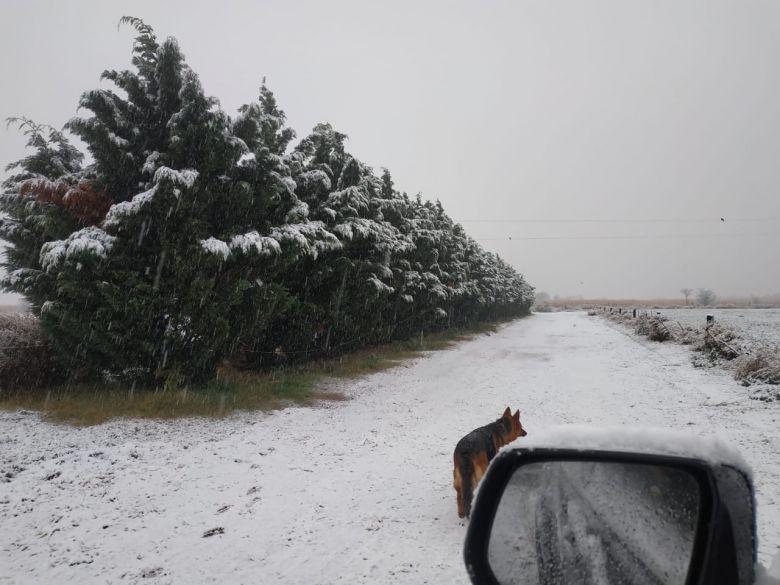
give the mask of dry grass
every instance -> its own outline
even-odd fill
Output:
[[[139,418],[168,419],[184,417],[223,417],[238,411],[273,410],[291,404],[310,404],[320,401],[346,400],[345,396],[335,389],[339,380],[355,378],[391,368],[406,360],[422,356],[427,352],[445,349],[459,342],[481,334],[495,331],[500,323],[478,323],[470,327],[429,334],[400,342],[364,349],[335,358],[261,372],[236,369],[227,364],[220,368],[216,380],[201,388],[187,388],[173,391],[153,390],[98,384],[67,385],[37,390],[17,391],[0,395],[0,409],[8,410],[25,409],[43,412],[52,421],[84,426],[99,424],[114,418]]]
[[[740,356],[737,360],[737,364],[735,372],[735,378],[743,382],[744,385],[757,384],[763,384],[780,385],[780,355],[776,352],[764,351],[756,354]]]
[[[579,307],[608,307],[637,308],[641,307],[666,308],[684,306],[684,300],[678,299],[615,299],[598,298],[594,299],[556,299],[550,302],[552,306],[559,309]]]
[[[699,341],[693,345],[693,349],[703,353],[713,360],[722,359],[729,361],[738,357],[749,353],[738,333],[732,329],[716,323],[704,328]]]

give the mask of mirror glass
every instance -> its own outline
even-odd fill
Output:
[[[502,585],[517,584],[685,584],[696,534],[701,498],[699,483],[689,472],[679,468],[633,463],[581,461],[546,461],[527,464],[515,470],[506,487],[498,506],[489,541],[488,558],[493,573]]]

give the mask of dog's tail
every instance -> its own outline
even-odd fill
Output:
[[[467,452],[456,452],[455,457],[456,477],[458,481],[456,487],[458,494],[458,513],[459,517],[469,517],[473,498],[473,493],[474,475],[475,471],[473,459]]]

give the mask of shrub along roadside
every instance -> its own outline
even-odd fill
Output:
[[[56,355],[41,330],[38,320],[32,314],[0,313],[0,397],[11,392],[26,391],[61,383],[68,377],[62,364],[56,359]]]
[[[338,391],[338,380],[354,378],[395,367],[403,361],[423,356],[428,352],[441,350],[478,335],[496,331],[503,321],[473,323],[468,326],[430,334],[418,335],[407,340],[362,349],[334,358],[276,367],[262,372],[237,369],[228,364],[220,366],[216,379],[200,387],[157,390],[117,384],[66,384],[31,390],[0,391],[0,409],[7,410],[27,409],[41,412],[51,421],[83,426],[99,424],[115,418],[139,418],[168,419],[188,417],[223,417],[239,411],[272,410],[293,404],[306,405],[322,400],[342,400],[347,398]]]

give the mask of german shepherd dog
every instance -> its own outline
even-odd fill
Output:
[[[457,444],[454,454],[454,487],[457,493],[457,509],[459,518],[469,517],[474,491],[480,480],[486,471],[489,463],[501,447],[527,434],[521,425],[519,409],[513,416],[508,406],[501,417],[492,423],[474,430],[462,438]]]

